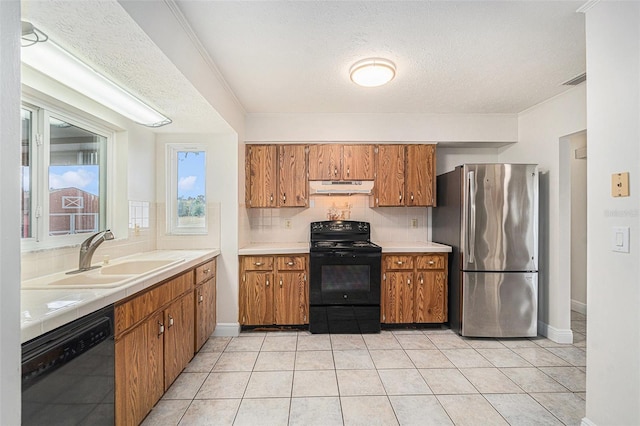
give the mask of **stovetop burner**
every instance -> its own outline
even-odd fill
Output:
[[[324,221],[311,223],[310,252],[326,252],[334,250],[366,252],[380,252],[381,248],[375,244],[369,241],[370,237],[370,226],[368,222],[348,221]]]

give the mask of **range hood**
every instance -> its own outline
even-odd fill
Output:
[[[374,183],[373,181],[309,181],[310,189],[310,195],[342,195],[361,194],[368,195],[372,194]]]

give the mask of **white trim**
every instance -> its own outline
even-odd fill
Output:
[[[592,8],[598,3],[601,1],[599,0],[590,0],[588,1],[576,10],[576,12],[581,13],[585,13]]]
[[[558,329],[540,321],[538,321],[538,333],[557,343],[568,344],[573,343],[573,332],[569,329]]]
[[[587,418],[588,417],[583,417],[581,421],[581,426],[597,426],[596,423],[595,423]]]
[[[217,337],[226,336],[235,337],[239,336],[241,328],[239,323],[217,323],[213,336]]]
[[[586,316],[587,314],[587,304],[572,299],[571,302],[571,310],[582,314]]]

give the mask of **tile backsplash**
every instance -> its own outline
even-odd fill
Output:
[[[309,241],[309,223],[315,221],[329,220],[331,216],[345,219],[370,222],[373,241],[428,241],[430,209],[423,207],[403,207],[369,208],[369,197],[365,195],[354,195],[350,196],[311,196],[309,208],[249,209],[249,220],[251,228],[251,242],[256,243],[281,242],[304,242]],[[412,226],[415,219],[415,227]]]

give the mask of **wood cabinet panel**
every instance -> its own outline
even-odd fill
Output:
[[[343,153],[342,178],[345,180],[373,180],[375,175],[374,162],[374,145],[343,145]]]
[[[435,206],[435,145],[406,145],[406,175],[405,194],[407,206]]]
[[[306,270],[306,256],[280,256],[276,258],[278,271],[287,270]]]
[[[308,189],[306,151],[305,145],[281,145],[278,147],[279,169],[278,202],[278,206],[283,207],[304,207],[308,205]]]
[[[275,297],[274,296],[275,324],[290,325],[307,323],[308,313],[308,301],[306,275],[304,272],[279,272],[277,281],[278,285],[274,287]]]
[[[277,182],[277,152],[276,145],[247,145],[245,158],[246,164],[245,168],[246,176],[246,202],[249,207],[275,207],[277,194],[276,190]]]
[[[436,269],[441,270],[445,269],[446,265],[446,255],[438,254],[434,254],[430,255],[420,255],[416,256],[416,269],[422,270],[427,269]]]
[[[165,336],[164,349],[164,391],[167,390],[189,362],[193,356],[194,338],[194,302],[193,293],[188,293],[171,303],[164,311]]]
[[[384,277],[383,306],[384,323],[406,323],[413,322],[413,272],[387,272]]]
[[[418,271],[416,282],[415,303],[415,322],[422,323],[441,323],[448,321],[447,312],[447,278],[445,272],[436,272]]]
[[[250,271],[257,270],[268,271],[272,271],[274,266],[274,261],[272,256],[246,256],[242,258],[241,266],[243,270]]]
[[[215,259],[199,266],[195,268],[195,283],[196,285],[208,280],[216,276],[216,263]]]
[[[195,344],[194,353],[200,349],[215,330],[216,324],[216,279],[212,278],[199,285],[195,290],[195,330]]]
[[[378,207],[393,206],[400,206],[404,205],[405,156],[404,145],[379,145],[376,157],[376,166],[377,172],[374,189],[374,206]]]
[[[414,257],[411,255],[387,255],[383,257],[383,265],[385,269],[392,270],[414,270]]]
[[[244,281],[241,286],[240,311],[242,325],[248,324],[257,325],[273,324],[273,292],[272,288],[273,278],[273,273],[260,271],[248,271],[244,273]]]
[[[337,144],[323,144],[319,145],[309,145],[309,180],[339,180],[341,177],[341,145]]]

